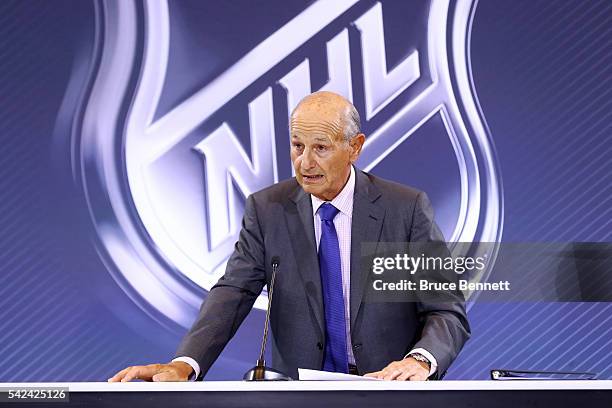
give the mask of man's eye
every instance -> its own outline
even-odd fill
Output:
[[[328,147],[327,146],[319,145],[317,147],[316,145],[316,150],[320,152],[323,152],[328,150]]]
[[[293,147],[298,150],[302,150],[303,149],[303,145],[299,144],[293,144]]]

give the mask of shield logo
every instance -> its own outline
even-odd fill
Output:
[[[361,113],[368,138],[357,166],[364,170],[401,169],[419,161],[396,153],[430,123],[442,135],[450,153],[442,158],[440,151],[417,151],[422,164],[449,163],[444,180],[455,180],[442,228],[450,242],[467,242],[472,255],[481,255],[478,242],[500,242],[503,224],[503,203],[501,179],[491,138],[477,100],[471,75],[469,55],[470,29],[477,2],[440,0],[410,2],[408,15],[394,15],[393,2],[342,0],[332,2],[316,1],[273,28],[250,49],[213,74],[177,102],[168,105],[167,89],[181,79],[176,74],[185,40],[174,23],[181,4],[162,2],[106,2],[99,9],[100,56],[80,125],[80,141],[75,163],[99,238],[99,249],[116,281],[143,310],[188,327],[198,310],[203,293],[217,281],[233,248],[239,230],[245,196],[291,175],[288,154],[287,115],[303,96],[319,89],[333,90],[354,101]],[[410,26],[410,38],[391,38],[386,24]],[[391,67],[388,60],[388,44],[402,44],[399,61]],[[254,306],[265,308],[265,292]],[[314,81],[322,71],[324,80]]]

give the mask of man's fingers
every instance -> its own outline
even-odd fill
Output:
[[[409,380],[412,381],[423,381],[427,380],[427,376],[422,375],[424,374],[418,373],[409,377]]]
[[[389,370],[383,370],[384,377],[383,378],[384,380],[389,381],[394,380],[402,374],[402,371],[399,369],[393,369]]]
[[[396,379],[399,381],[405,381],[409,379],[414,376],[415,373],[414,372],[410,370],[406,370]]]
[[[131,381],[135,379],[139,379],[140,377],[139,376],[141,371],[141,367],[137,366],[135,367],[131,367],[124,376],[121,380],[121,382],[127,382]]]
[[[151,381],[151,377],[156,374],[159,370],[161,366],[158,364],[153,364],[146,366],[132,366],[120,371],[108,380],[110,382],[128,382],[137,379],[141,379],[147,381]]]
[[[156,374],[152,377],[152,381],[157,382],[159,382],[178,381],[178,377],[175,372],[171,371],[164,371],[164,372]]]
[[[170,382],[183,381],[187,381],[188,378],[181,376],[181,373],[173,367],[156,374],[152,377],[152,381],[157,382]]]
[[[185,369],[181,369],[181,365],[169,364],[153,364],[145,366],[135,366],[129,367],[120,371],[112,377],[107,380],[110,382],[127,382],[138,379],[146,381],[188,381],[188,374]]]
[[[389,365],[382,370],[370,373],[364,374],[364,377],[370,377],[379,379],[384,380],[390,380],[394,379],[402,373],[397,367],[398,366]]]
[[[409,365],[404,368],[403,374],[397,378],[397,380],[404,381],[408,380],[413,381],[423,381],[427,379],[430,373],[422,367],[418,365]]]
[[[422,381],[427,379],[429,375],[428,371],[426,370],[420,365],[416,363],[408,362],[405,361],[393,362],[382,370],[365,374],[364,377],[370,377],[390,381],[392,380],[403,381],[409,380],[414,381]]]
[[[396,380],[401,381],[411,380],[416,381],[426,380],[429,374],[420,364],[407,360],[401,360],[403,361],[392,362],[382,370],[377,372],[367,374],[364,376],[373,377],[388,381]]]
[[[383,369],[383,370],[381,378],[388,381],[393,380],[400,376],[403,372],[403,365],[398,362],[393,362]]]
[[[128,367],[118,372],[112,377],[107,380],[109,382],[117,382],[121,380],[123,378],[125,374],[131,367]]]

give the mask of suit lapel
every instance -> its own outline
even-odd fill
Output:
[[[305,193],[299,185],[292,195],[291,199],[295,205],[294,209],[287,212],[287,223],[294,252],[298,261],[297,266],[303,281],[303,286],[305,289],[309,304],[317,321],[322,334],[325,334],[324,323],[324,317],[322,291],[315,237],[312,204],[309,194]]]
[[[381,233],[385,212],[383,208],[375,202],[381,195],[380,191],[371,183],[366,174],[355,168],[356,179],[353,208],[351,235],[350,307],[351,331],[354,331],[355,322],[362,300],[364,294],[368,271],[361,267],[361,244],[365,242],[378,242]]]

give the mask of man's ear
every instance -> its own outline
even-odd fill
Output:
[[[350,160],[353,164],[358,158],[360,154],[366,139],[365,135],[363,133],[359,133],[359,134],[355,136],[349,140],[349,144],[351,152],[350,155]]]

